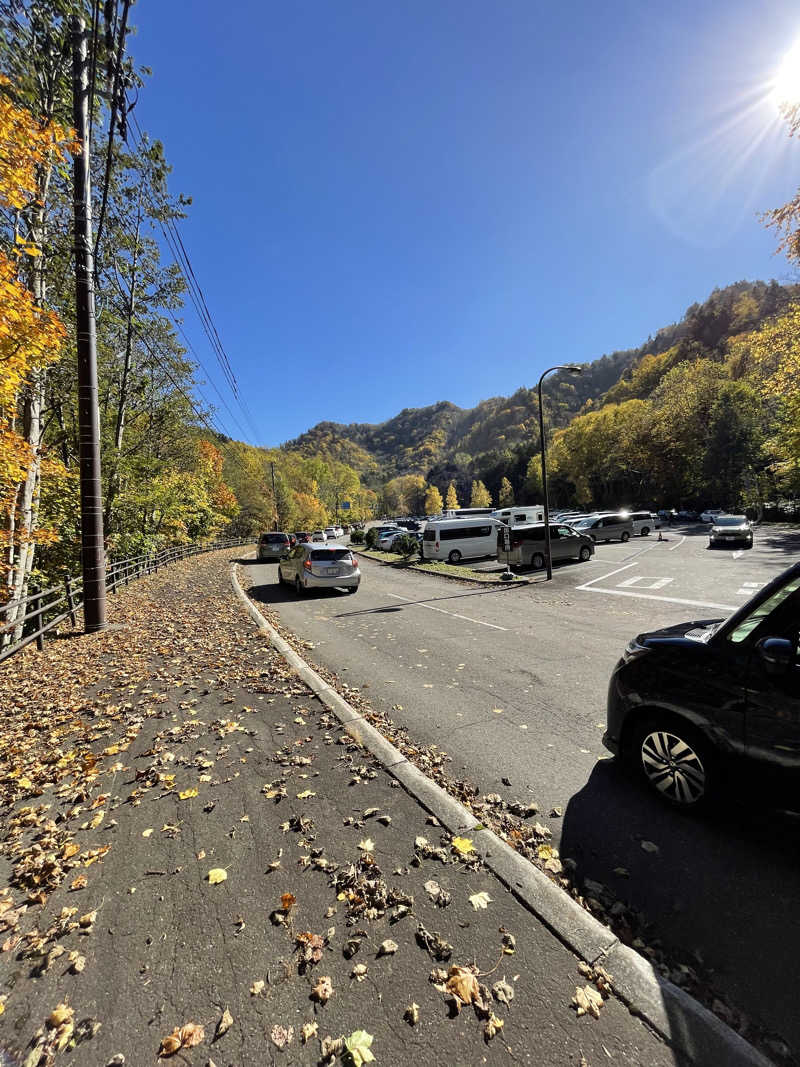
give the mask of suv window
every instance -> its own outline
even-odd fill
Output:
[[[788,598],[800,589],[800,577],[797,577],[778,590],[770,597],[759,605],[734,628],[726,637],[733,643],[739,643],[745,640],[761,622],[781,605]]]
[[[261,543],[286,543],[289,539],[288,535],[283,533],[270,533],[261,535]]]
[[[492,530],[492,526],[471,526],[461,525],[457,528],[442,529],[440,535],[440,540],[455,540],[490,536]]]
[[[567,527],[563,526],[558,526],[558,536],[564,538],[574,536],[574,531]]]

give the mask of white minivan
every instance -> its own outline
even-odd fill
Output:
[[[523,524],[527,525],[535,523],[544,522],[544,507],[539,505],[531,506],[520,505],[512,508],[497,509],[492,512],[492,516],[507,525],[512,526]]]
[[[473,518],[453,519],[439,519],[428,522],[423,530],[422,553],[423,559],[446,560],[454,564],[464,559],[484,557],[497,555],[497,529],[504,525],[501,521],[490,516],[481,516]]]

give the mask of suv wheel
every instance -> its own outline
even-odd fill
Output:
[[[648,536],[650,532],[650,528],[645,526],[640,532],[642,537]]]
[[[538,552],[533,554],[531,561],[531,565],[533,569],[538,570],[544,568],[545,564],[545,558],[543,554]]]
[[[629,532],[626,530],[621,533],[620,539],[622,543],[626,543],[629,540],[630,536]]]
[[[699,733],[688,724],[672,717],[649,717],[636,727],[629,752],[635,770],[660,798],[672,806],[687,811],[699,809],[707,804],[714,791],[716,774],[714,754]]]
[[[588,562],[591,556],[591,552],[588,546],[583,545],[580,550],[579,554],[579,558],[581,562]]]

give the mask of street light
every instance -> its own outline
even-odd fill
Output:
[[[549,521],[549,509],[546,464],[546,448],[543,413],[542,384],[545,377],[550,373],[557,370],[565,370],[572,374],[577,375],[582,374],[582,367],[575,365],[556,365],[544,371],[541,376],[538,383],[538,394],[540,437],[542,482],[544,502],[545,544],[547,576],[548,581],[552,579],[551,544]]]

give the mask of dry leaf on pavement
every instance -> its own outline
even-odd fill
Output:
[[[274,1025],[270,1032],[270,1038],[277,1048],[283,1049],[292,1042],[294,1034],[294,1028],[290,1026],[288,1028],[281,1025]]]
[[[228,876],[226,869],[221,868],[210,869],[207,875],[208,882],[213,885],[218,884],[226,880]]]
[[[226,1008],[217,1024],[215,1031],[213,1040],[216,1041],[228,1031],[233,1023],[233,1018],[229,1010]]]
[[[487,909],[492,899],[485,890],[469,896],[469,901],[475,910],[483,909]]]
[[[265,986],[265,980],[256,980],[251,984],[250,991],[251,995],[256,996],[260,994],[263,990]]]
[[[465,856],[475,851],[474,845],[472,839],[464,837],[454,837],[452,840],[452,846],[459,854]]]
[[[377,953],[378,957],[386,955],[394,955],[398,950],[398,946],[396,942],[390,939],[386,939],[381,944]]]
[[[599,1014],[604,1002],[602,996],[596,988],[590,985],[582,987],[576,987],[575,994],[572,1000],[572,1004],[576,1009],[578,1017],[585,1014],[590,1014],[595,1018],[599,1018]]]
[[[329,998],[333,995],[333,990],[330,976],[321,976],[312,988],[312,997],[322,1004],[326,1003]]]
[[[354,1032],[345,1040],[345,1047],[349,1055],[354,1067],[362,1067],[362,1065],[375,1061],[375,1058],[371,1051],[371,1047],[374,1037],[362,1029]]]

